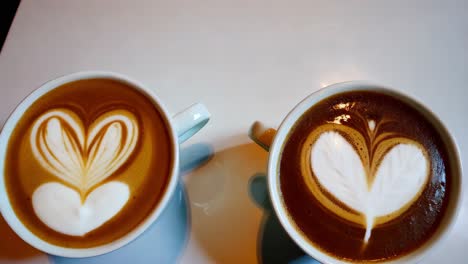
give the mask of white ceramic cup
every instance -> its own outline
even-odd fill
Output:
[[[79,72],[64,76],[48,82],[44,84],[34,91],[21,102],[7,120],[0,135],[0,211],[2,215],[11,228],[25,241],[34,247],[44,252],[55,255],[67,257],[88,257],[103,254],[117,249],[127,244],[144,232],[161,214],[173,195],[179,178],[179,144],[187,140],[201,129],[209,120],[210,114],[204,105],[199,103],[193,105],[173,116],[169,113],[160,100],[148,87],[130,78],[123,75],[110,72],[92,71],[88,72]],[[74,81],[93,78],[103,78],[115,80],[124,83],[143,94],[152,101],[154,105],[161,113],[170,135],[171,145],[173,155],[169,178],[169,183],[159,203],[146,218],[135,228],[124,236],[107,244],[91,248],[67,248],[51,244],[35,235],[25,227],[14,211],[7,195],[4,177],[4,164],[8,142],[15,127],[25,111],[39,98],[46,93],[64,84]]]
[[[310,95],[296,106],[287,116],[281,124],[278,130],[267,127],[258,121],[253,124],[251,129],[249,135],[254,141],[269,152],[268,172],[267,177],[269,195],[273,205],[274,210],[282,225],[293,240],[300,247],[308,254],[320,262],[329,264],[336,263],[351,263],[346,261],[332,256],[322,251],[302,235],[298,228],[288,215],[286,207],[282,197],[280,188],[279,167],[282,149],[288,135],[294,125],[303,114],[306,111],[317,103],[326,98],[333,95],[345,92],[354,91],[374,91],[386,94],[397,98],[407,103],[412,106],[425,116],[434,126],[437,129],[449,151],[449,159],[450,165],[453,169],[452,176],[452,188],[448,208],[440,226],[432,237],[419,248],[412,252],[399,258],[387,261],[383,261],[383,263],[395,263],[402,264],[417,263],[435,247],[439,245],[448,235],[450,229],[452,229],[461,206],[462,190],[462,168],[458,149],[454,139],[439,119],[427,108],[420,103],[404,94],[383,86],[363,81],[350,81],[352,82],[337,83],[324,88]]]

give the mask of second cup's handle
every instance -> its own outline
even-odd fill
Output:
[[[202,103],[197,103],[180,112],[173,116],[173,120],[175,127],[176,132],[179,139],[180,144],[187,140],[195,134],[203,127],[204,127],[209,120],[211,115],[207,109]]]
[[[249,133],[249,137],[256,143],[267,151],[269,151],[271,145],[276,134],[276,129],[265,126],[264,124],[258,121],[256,121],[251,127]]]

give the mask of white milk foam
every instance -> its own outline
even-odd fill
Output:
[[[399,210],[415,200],[424,187],[429,177],[428,161],[420,148],[412,144],[401,143],[394,146],[386,153],[377,170],[374,177],[368,177],[367,173],[371,169],[365,168],[358,154],[350,143],[337,132],[331,131],[322,133],[312,147],[310,159],[311,168],[319,183],[323,187],[338,200],[366,217],[366,233],[364,239],[366,244],[370,237],[376,217],[388,215]],[[367,181],[373,178],[372,184]]]
[[[128,185],[117,181],[113,181],[102,185],[94,190],[89,194],[83,203],[79,193],[73,189],[69,188],[62,184],[54,182],[43,184],[34,191],[32,198],[34,211],[41,221],[49,227],[58,232],[69,235],[76,236],[82,236],[102,225],[119,212],[124,206],[129,199],[130,193]]]
[[[45,169],[65,183],[71,185],[73,189],[59,183],[47,183],[38,187],[33,194],[33,208],[40,219],[51,228],[59,232],[70,235],[82,235],[100,226],[120,211],[129,199],[129,188],[125,183],[113,181],[97,187],[88,195],[89,191],[110,176],[125,163],[135,148],[138,138],[138,123],[136,117],[127,110],[113,110],[102,115],[85,129],[79,117],[71,111],[66,109],[55,109],[44,114],[35,121],[31,131],[30,142],[34,156]]]

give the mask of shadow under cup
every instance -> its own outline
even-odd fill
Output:
[[[270,153],[268,169],[268,188],[275,212],[284,228],[294,241],[308,254],[323,263],[349,263],[353,260],[347,260],[331,254],[320,248],[320,242],[312,242],[303,232],[291,215],[283,197],[279,172],[282,152],[291,132],[296,124],[307,111],[321,101],[337,94],[356,91],[368,91],[381,93],[392,97],[407,104],[424,116],[439,134],[446,149],[448,156],[446,161],[451,171],[450,175],[451,187],[445,212],[439,225],[431,237],[420,246],[412,251],[396,257],[380,261],[387,263],[412,263],[417,262],[437,245],[447,238],[449,231],[453,226],[461,205],[461,199],[462,185],[461,180],[462,170],[457,146],[453,138],[439,119],[427,108],[413,99],[397,91],[367,82],[354,81],[335,84],[318,91],[312,94],[297,105],[284,120],[279,128],[269,149]],[[254,134],[253,137],[255,141],[264,144],[259,136]]]
[[[19,104],[7,121],[0,135],[0,169],[2,173],[0,180],[0,208],[3,216],[10,227],[26,242],[40,250],[50,254],[67,257],[86,257],[100,255],[122,247],[140,235],[157,219],[168,203],[174,192],[178,181],[179,163],[179,141],[183,141],[198,130],[205,122],[197,128],[192,130],[188,136],[179,128],[190,129],[190,125],[197,125],[188,123],[182,124],[180,118],[172,118],[154,93],[142,84],[122,75],[109,72],[80,72],[61,77],[45,84],[33,92]],[[160,118],[159,122],[167,134],[167,169],[165,173],[163,186],[155,204],[151,205],[147,214],[134,226],[126,233],[109,241],[96,246],[79,248],[53,244],[33,233],[23,222],[15,211],[7,191],[4,172],[7,166],[6,161],[10,139],[18,124],[34,104],[56,90],[60,92],[60,87],[80,82],[89,82],[94,80],[112,82],[119,86],[125,86],[127,90],[138,95],[146,100],[145,104],[150,104],[158,114]],[[82,124],[92,126],[89,120],[101,120],[99,116],[108,113],[94,105],[105,104],[109,101],[115,100],[119,101],[119,106],[128,107],[129,112],[138,113],[137,108],[141,106],[136,103],[130,104],[128,98],[117,98],[114,92],[95,99],[93,92],[88,92],[88,96],[94,100],[95,104],[79,105],[73,103],[71,107],[79,117],[86,120]],[[120,173],[124,176],[124,171],[132,169],[132,164],[123,166],[115,171],[116,175]],[[95,109],[94,117],[83,117],[83,113],[89,109]],[[138,115],[138,124],[146,127],[146,121]],[[135,149],[149,148],[144,143],[137,143]],[[57,107],[66,107],[65,103],[56,103]],[[110,175],[108,180],[115,180],[115,175]],[[123,137],[128,136],[128,130],[123,132]],[[103,227],[114,220],[111,215],[112,221],[104,222]],[[179,140],[177,135],[182,135],[185,139]],[[131,196],[126,203],[130,204]],[[191,111],[183,111],[185,115]],[[92,193],[96,188],[90,191],[88,195]],[[115,217],[119,217],[120,211]],[[152,135],[144,135],[143,137]]]

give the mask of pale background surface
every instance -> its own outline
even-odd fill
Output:
[[[175,201],[163,218],[142,238],[128,247],[102,258],[84,260],[79,263],[116,263],[140,257],[139,262],[166,263],[271,263],[279,259],[291,261],[300,253],[281,231],[275,219],[268,216],[270,211],[256,204],[250,194],[252,189],[260,189],[260,200],[265,198],[261,175],[266,170],[267,154],[250,142],[246,134],[249,126],[256,118],[277,126],[291,108],[307,95],[327,84],[354,79],[367,79],[399,89],[417,98],[431,108],[444,122],[457,139],[464,164],[468,164],[468,106],[466,102],[468,98],[468,1],[462,1],[275,1],[243,0],[171,1],[151,0],[129,1],[96,1],[22,0],[0,57],[0,123],[4,122],[17,103],[40,84],[57,76],[81,70],[109,70],[126,74],[151,86],[173,113],[197,101],[205,102],[214,117],[206,128],[184,145],[188,158],[214,152],[214,157],[196,170],[187,169],[183,181],[186,187]],[[72,260],[45,257],[20,241],[1,219],[0,224],[0,263],[78,263]],[[466,263],[466,251],[468,243],[468,206],[465,201],[457,226],[447,242],[433,253],[424,263]]]

